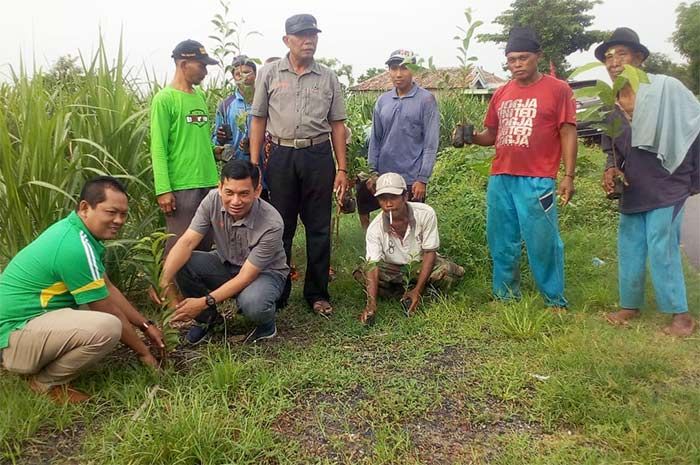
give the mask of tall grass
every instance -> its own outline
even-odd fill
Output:
[[[110,60],[101,41],[97,51],[89,60],[81,59],[82,69],[76,78],[76,86],[59,86],[40,71],[30,73],[23,64],[12,70],[12,82],[0,85],[0,237],[0,266],[35,238],[38,234],[73,208],[80,189],[87,178],[107,174],[120,178],[127,186],[130,197],[130,220],[124,234],[129,237],[157,228],[160,221],[153,201],[148,140],[148,98],[126,68],[120,44],[116,59]]]

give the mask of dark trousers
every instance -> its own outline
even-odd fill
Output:
[[[296,149],[273,145],[266,170],[271,204],[278,210],[284,221],[283,242],[289,265],[292,253],[292,244],[297,224],[297,217],[300,217],[306,231],[306,250],[307,262],[303,295],[310,305],[319,300],[329,300],[328,289],[331,245],[330,230],[332,193],[335,176],[335,166],[331,151],[331,145],[329,141],[304,149]],[[291,290],[291,280],[288,279],[281,300],[286,301]]]
[[[188,228],[201,202],[213,188],[195,188],[171,192],[175,195],[176,209],[169,215],[165,215],[166,227],[167,234],[175,234],[167,240],[165,248],[165,254],[167,255],[177,241],[184,233]],[[206,251],[211,250],[213,242],[213,236],[210,230],[202,239],[196,249]]]
[[[207,252],[199,251],[194,251],[188,263],[177,273],[176,279],[179,287],[185,297],[202,297],[214,290],[237,275],[240,271],[240,267],[227,262],[222,263],[216,251]],[[274,273],[263,272],[236,296],[236,303],[239,310],[249,319],[257,325],[264,324],[274,320],[276,311],[276,302],[282,293],[284,286],[284,277]],[[218,313],[215,306],[209,306],[194,319],[200,323],[208,324],[215,321]]]

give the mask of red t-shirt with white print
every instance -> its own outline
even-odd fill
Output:
[[[489,128],[497,130],[496,153],[491,169],[491,175],[503,174],[526,176],[556,178],[561,158],[561,143],[559,130],[563,124],[576,124],[576,105],[573,93],[567,83],[545,74],[536,83],[522,87],[513,79],[495,92],[490,102],[484,125]]]

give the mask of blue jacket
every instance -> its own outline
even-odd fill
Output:
[[[240,143],[243,138],[248,136],[252,119],[250,112],[251,105],[246,103],[240,92],[236,89],[234,94],[221,101],[217,108],[215,119],[214,131],[212,135],[212,140],[215,146],[220,144],[216,136],[217,129],[223,124],[230,124],[232,134],[232,138],[223,143],[230,144],[235,147],[235,159],[244,159],[249,160],[250,156],[249,152],[243,152],[240,147]],[[243,130],[238,126],[237,121],[238,117],[245,112],[247,115]]]
[[[439,111],[435,97],[428,91],[414,83],[408,94],[402,97],[398,96],[396,89],[386,92],[379,97],[375,107],[369,147],[368,161],[371,168],[382,174],[388,172],[395,172],[402,175],[409,186],[416,181],[427,183],[434,167],[439,138]]]

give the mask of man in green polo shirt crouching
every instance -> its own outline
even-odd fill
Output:
[[[115,238],[126,220],[128,204],[125,188],[115,178],[103,176],[87,182],[81,192],[77,208],[66,217],[51,226],[13,258],[0,276],[0,360],[5,369],[18,374],[30,375],[29,384],[34,391],[46,394],[55,401],[73,403],[87,400],[88,396],[67,385],[83,369],[98,362],[112,350],[120,340],[137,353],[143,364],[158,368],[158,361],[133,329],[137,326],[158,350],[163,350],[164,344],[161,331],[138,312],[108,279],[102,259],[105,248],[102,241]],[[76,310],[79,305],[87,305],[92,311]]]

